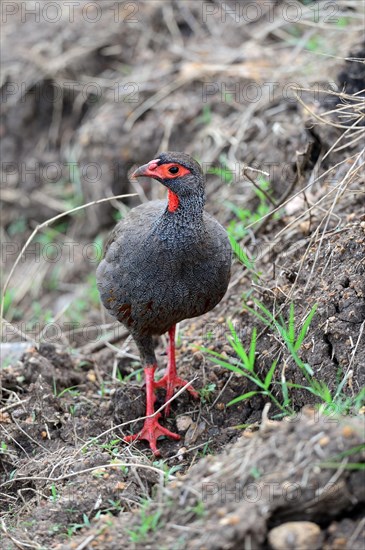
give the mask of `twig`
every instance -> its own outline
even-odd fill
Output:
[[[252,177],[248,175],[247,170],[251,168],[248,167],[244,167],[242,171],[242,174],[253,184],[256,189],[263,193],[267,200],[275,207],[277,206],[277,204],[272,197],[251,178]]]

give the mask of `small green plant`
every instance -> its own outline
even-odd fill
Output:
[[[84,513],[82,516],[83,522],[81,523],[73,523],[67,530],[67,536],[71,538],[76,532],[86,527],[90,527],[91,526],[90,521],[88,516]]]
[[[242,395],[235,398],[228,403],[229,406],[248,399],[259,394],[269,397],[282,412],[291,412],[289,406],[290,402],[289,398],[283,399],[283,403],[280,403],[276,397],[272,393],[270,388],[277,363],[277,360],[274,361],[264,379],[262,379],[255,371],[257,332],[256,328],[253,328],[249,350],[246,352],[236,332],[232,322],[228,321],[229,328],[231,333],[227,338],[239,359],[233,364],[224,358],[218,353],[206,348],[202,348],[211,356],[211,361],[230,370],[235,373],[243,376],[255,384],[260,389],[250,391]]]
[[[119,438],[115,438],[106,443],[100,445],[100,448],[105,450],[111,454],[114,457],[119,454],[119,447],[122,440]]]
[[[217,167],[209,167],[206,173],[215,175],[219,177],[223,183],[230,184],[234,181],[234,173],[230,167],[226,155],[222,154],[219,157],[219,161],[221,166]]]
[[[51,494],[50,499],[52,502],[56,502],[59,498],[59,494],[55,485],[53,483],[50,488],[50,490]]]
[[[239,338],[234,328],[233,324],[230,320],[228,323],[231,335],[226,336],[228,340],[238,357],[238,361],[232,363],[221,357],[221,355],[211,350],[205,350],[212,356],[211,360],[215,363],[225,367],[232,371],[245,377],[256,385],[259,389],[250,391],[232,400],[228,405],[232,405],[250,398],[259,394],[266,396],[271,399],[280,411],[285,414],[290,414],[294,412],[291,406],[291,400],[288,389],[289,385],[286,381],[284,375],[281,376],[281,382],[276,383],[280,385],[282,393],[282,398],[280,401],[273,393],[271,388],[278,361],[274,359],[264,379],[257,373],[255,368],[257,336],[257,332],[256,328],[253,329],[249,349],[246,351]],[[297,353],[304,339],[317,306],[313,306],[298,334],[296,334],[294,304],[290,305],[288,325],[286,324],[282,317],[276,318],[261,302],[254,300],[259,312],[247,306],[246,309],[252,313],[266,325],[277,330],[283,339],[296,363],[305,372],[307,376],[313,372],[309,365],[303,363]]]
[[[14,320],[14,321],[18,320],[23,319],[25,314],[23,310],[15,305],[17,301],[17,297],[15,289],[7,289],[2,298],[3,302],[4,311],[4,315],[6,315],[9,320]]]
[[[200,395],[201,401],[203,404],[208,403],[211,401],[213,395],[216,388],[216,384],[214,383],[208,383],[202,388],[198,391],[199,395]]]
[[[133,529],[128,529],[126,530],[132,543],[140,543],[146,541],[148,534],[152,532],[156,532],[160,525],[161,510],[159,509],[152,511],[151,506],[151,501],[145,499],[142,503],[139,514],[139,524]]]
[[[210,124],[212,120],[212,116],[211,109],[210,105],[207,104],[203,106],[202,113],[197,119],[196,123],[201,123],[205,125],[209,125]]]
[[[77,397],[80,395],[80,391],[78,390],[78,386],[72,386],[64,389],[59,392],[57,390],[57,383],[55,377],[53,380],[53,392],[54,396],[60,398],[66,394],[68,394],[73,397]]]
[[[136,382],[139,383],[142,381],[142,377],[143,369],[142,367],[140,368],[135,368],[130,374],[123,376],[119,369],[117,369],[117,378],[120,382],[124,382],[125,383],[135,378]],[[132,362],[131,365],[140,365],[140,363],[136,363]]]
[[[51,271],[44,281],[43,286],[43,288],[48,289],[46,290],[54,291],[59,289],[60,281],[61,277],[62,267],[61,265],[56,265]]]
[[[188,510],[192,512],[197,518],[202,518],[205,516],[207,512],[205,508],[204,502],[202,500],[198,500],[198,502],[193,506],[188,508]]]
[[[108,499],[108,503],[110,504],[110,507],[103,510],[105,512],[109,512],[113,513],[120,512],[122,509],[122,505],[120,500],[118,500]]]
[[[262,474],[259,469],[255,466],[253,466],[250,471],[251,476],[256,480],[259,479],[262,475]]]
[[[112,212],[113,220],[117,223],[123,219],[123,217],[122,212],[121,212],[118,210],[114,210],[113,214]]]
[[[233,399],[228,405],[232,405],[260,394],[269,398],[283,414],[294,414],[290,389],[296,389],[305,390],[317,397],[320,402],[321,412],[329,414],[334,413],[345,414],[353,410],[358,411],[364,403],[365,395],[365,388],[361,389],[358,394],[351,397],[344,395],[343,391],[349,376],[348,373],[341,378],[335,392],[331,391],[325,382],[314,378],[314,372],[310,365],[302,361],[298,353],[302,345],[317,308],[316,303],[310,310],[301,326],[297,327],[294,304],[290,303],[288,318],[286,322],[282,315],[274,316],[260,301],[254,300],[257,310],[247,306],[244,307],[268,327],[277,332],[287,350],[305,378],[307,383],[306,385],[292,383],[287,381],[285,377],[285,368],[274,378],[277,368],[278,360],[274,360],[264,378],[257,373],[255,362],[257,338],[257,330],[253,327],[249,349],[245,349],[237,334],[231,321],[228,322],[230,333],[227,338],[238,358],[229,360],[217,352],[204,348],[213,362],[247,378],[259,388],[250,391]],[[274,385],[281,389],[281,398],[277,396],[277,392],[273,393],[272,389]]]
[[[300,359],[297,353],[301,346],[305,337],[310,324],[317,308],[317,303],[312,307],[297,335],[296,333],[295,322],[295,316],[294,303],[290,304],[288,321],[287,325],[281,314],[276,318],[260,301],[253,299],[259,311],[256,310],[247,306],[244,307],[258,318],[268,327],[275,328],[283,340],[295,362],[303,371],[310,375],[313,375],[313,371],[311,367]]]
[[[62,525],[60,524],[53,524],[48,530],[48,534],[52,535],[58,533],[62,531]]]
[[[10,237],[13,237],[18,234],[22,234],[26,232],[27,226],[26,220],[24,217],[20,217],[10,223],[7,229],[7,232]]]
[[[56,242],[59,237],[67,232],[68,224],[67,220],[66,222],[61,222],[53,227],[47,227],[43,229],[41,233],[40,233],[34,238],[35,242],[39,242],[44,245]]]
[[[166,483],[168,482],[173,474],[181,469],[182,467],[181,465],[177,465],[170,467],[163,461],[165,460],[157,460],[153,462],[153,466],[160,469],[164,474],[164,479]]]
[[[53,314],[50,309],[46,309],[38,302],[36,301],[32,303],[32,320],[30,324],[32,329],[33,328],[40,324],[45,324],[53,322]]]
[[[238,241],[230,234],[228,234],[229,240],[233,251],[239,262],[243,264],[251,273],[256,282],[260,277],[261,273],[255,271],[255,265],[253,261],[249,257]]]
[[[232,212],[237,217],[229,222],[227,229],[229,236],[238,241],[248,235],[248,231],[245,227],[253,224],[269,213],[271,207],[268,199],[268,195],[270,191],[270,183],[261,174],[258,178],[258,187],[252,187],[259,201],[255,210],[253,211],[247,208],[242,208],[229,201],[225,201],[224,203]],[[278,212],[277,216],[281,215]]]
[[[4,307],[4,315],[6,315],[10,312],[9,311],[14,299],[15,291],[14,289],[8,289],[5,293],[3,297]]]
[[[227,168],[221,167],[209,167],[207,171],[208,174],[212,174],[218,176],[224,183],[228,183],[228,184],[232,183],[233,179],[233,175],[231,170]]]
[[[202,457],[207,457],[205,456],[213,454],[213,452],[210,447],[210,441],[207,441],[204,445],[202,450],[200,452],[199,450],[198,456],[204,458]]]

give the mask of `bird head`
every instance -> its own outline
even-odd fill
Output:
[[[194,198],[198,198],[204,202],[204,177],[199,163],[187,154],[178,152],[165,152],[160,154],[157,158],[138,168],[132,175],[132,177],[150,177],[158,181],[168,188],[168,208],[170,212],[176,211],[181,201],[185,202],[194,200]]]

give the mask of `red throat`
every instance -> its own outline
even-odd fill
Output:
[[[171,212],[175,212],[177,209],[179,205],[179,199],[177,195],[169,189],[168,190],[168,211]]]

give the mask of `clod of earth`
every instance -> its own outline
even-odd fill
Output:
[[[216,220],[204,211],[205,197],[205,182],[200,165],[185,153],[166,152],[134,171],[134,177],[152,177],[168,188],[168,201],[153,201],[135,208],[116,226],[107,243],[105,256],[97,270],[98,286],[102,302],[109,312],[128,328],[138,347],[144,369],[146,382],[146,418],[143,428],[139,433],[125,437],[126,442],[141,439],[147,440],[154,454],[158,456],[157,439],[161,436],[167,436],[177,440],[181,436],[168,430],[157,422],[162,413],[154,414],[155,388],[166,388],[165,415],[170,413],[170,401],[176,388],[184,387],[188,383],[177,375],[175,359],[175,324],[187,318],[199,316],[209,311],[221,301],[228,287],[231,267],[231,248],[226,231]],[[158,382],[154,376],[157,365],[152,336],[169,332],[168,365],[166,373]],[[187,389],[194,398],[198,398],[198,393],[189,385]]]

